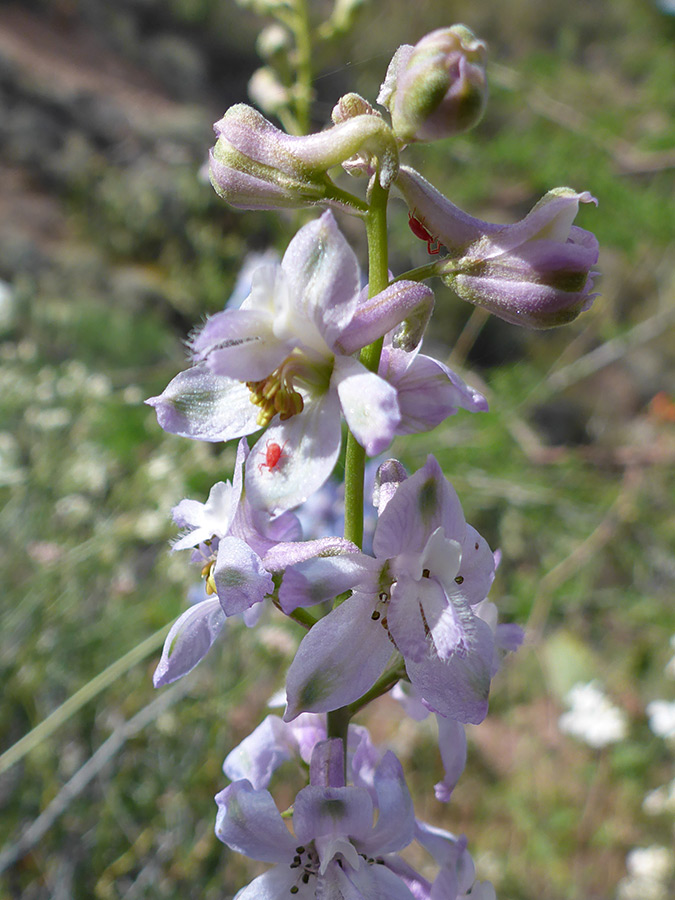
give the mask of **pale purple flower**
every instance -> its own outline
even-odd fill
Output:
[[[228,755],[223,764],[223,772],[233,781],[247,779],[256,790],[268,787],[273,774],[281,764],[295,758],[310,763],[314,747],[327,738],[325,714],[303,713],[289,723],[271,713],[236,747]],[[366,727],[350,723],[348,730],[346,759],[348,779],[356,785],[372,791],[374,772],[383,755],[373,744]]]
[[[573,225],[580,203],[598,203],[588,192],[579,193],[570,188],[557,188],[548,192],[521,221],[512,225],[496,225],[471,217],[453,204],[412,168],[401,167],[397,182],[413,216],[433,239],[445,247],[449,253],[435,262],[435,271],[461,298],[484,308],[509,322],[534,328],[549,328],[569,322],[592,304],[593,268],[598,259],[598,241],[592,233]]]
[[[243,614],[246,624],[254,624],[260,611],[251,609],[275,589],[272,577],[260,557],[280,541],[291,541],[300,537],[300,525],[294,514],[287,512],[273,519],[267,511],[252,507],[243,490],[243,470],[248,451],[246,441],[242,439],[239,443],[232,482],[220,482],[212,487],[206,503],[185,499],[173,509],[173,518],[183,532],[173,544],[173,551],[193,548],[192,560],[201,565],[206,582],[206,597],[189,608],[173,625],[166,639],[161,658],[153,678],[156,687],[170,683],[190,671],[206,654],[222,630],[226,616]]]
[[[289,135],[275,127],[256,110],[246,104],[236,104],[214,125],[218,141],[210,153],[210,178],[216,192],[231,205],[240,209],[270,209],[328,203],[353,211],[347,195],[336,191],[326,171],[361,152],[377,157],[379,164],[379,179],[383,187],[388,187],[396,173],[398,165],[398,147],[391,129],[380,116],[358,115],[315,134],[297,136]]]
[[[409,680],[433,711],[463,722],[479,723],[485,717],[494,656],[494,637],[490,627],[471,608],[485,599],[494,576],[494,559],[486,541],[465,521],[459,500],[431,455],[423,468],[402,483],[388,482],[378,491],[379,517],[373,541],[375,559],[354,555],[348,559],[364,568],[353,594],[327,616],[317,622],[303,640],[287,676],[287,721],[304,711],[318,712],[338,708],[358,700],[374,683],[397,650],[402,655]],[[385,472],[401,466],[394,462],[385,466]]]
[[[467,838],[463,835],[457,836],[445,830],[416,819],[415,828],[415,841],[431,855],[436,864],[440,867],[433,881],[428,880],[399,857],[394,855],[388,857],[387,864],[407,885],[416,900],[496,900],[494,889],[489,882],[478,882],[475,878],[475,865],[467,849]]]
[[[395,335],[392,331],[385,338],[379,366],[378,374],[396,389],[401,418],[395,432],[400,435],[416,433],[431,430],[461,408],[472,412],[487,411],[489,403],[481,393],[465,384],[461,377],[439,361],[419,353],[421,342],[409,352],[396,346]]]
[[[467,743],[465,730],[461,722],[436,714],[438,730],[438,743],[445,774],[442,780],[434,785],[434,792],[437,800],[447,803],[466,765],[467,753]],[[398,682],[391,691],[392,697],[398,701],[407,715],[418,721],[424,721],[432,712],[412,685]]]
[[[293,835],[288,829],[268,791],[254,789],[248,780],[236,781],[216,796],[217,806],[216,835],[230,848],[249,857],[276,865],[238,892],[238,900],[287,900],[290,893],[302,900],[313,900],[317,897],[382,898],[389,900],[413,900],[413,896],[403,881],[384,864],[384,857],[405,847],[412,841],[415,827],[412,803],[399,762],[391,752],[386,753],[374,774],[375,804],[367,789],[345,785],[341,740],[320,742],[314,749],[310,766],[310,784],[299,792],[293,805]],[[380,814],[373,825],[376,809]]]
[[[404,350],[417,346],[434,304],[431,290],[413,282],[397,282],[369,300],[361,291],[357,258],[339,231],[330,211],[301,229],[292,240],[279,266],[264,266],[253,273],[251,294],[238,310],[226,310],[212,317],[192,341],[195,367],[179,374],[161,395],[146,401],[156,407],[159,423],[167,431],[202,440],[229,440],[269,426],[252,450],[246,465],[247,491],[253,503],[277,512],[298,505],[322,485],[331,473],[339,453],[341,438],[340,409],[352,432],[371,457],[388,447],[401,420],[396,389],[375,373],[368,371],[352,354],[402,323],[395,340]]]

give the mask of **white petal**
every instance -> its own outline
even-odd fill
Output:
[[[265,432],[252,449],[246,464],[246,484],[247,496],[252,505],[267,509],[272,513],[288,509],[303,502],[327,480],[333,469],[339,453],[341,438],[341,429],[338,398],[334,391],[317,400],[308,400],[302,412],[285,421],[274,424]],[[282,451],[278,462],[272,469],[266,465],[267,447],[273,443],[278,444]]]
[[[354,437],[365,449],[368,456],[375,456],[381,453],[389,446],[400,423],[400,417],[396,389],[374,373],[370,372],[358,361],[348,356],[337,356],[335,360],[332,383],[336,385],[345,419]]]

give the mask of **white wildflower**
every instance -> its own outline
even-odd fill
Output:
[[[565,702],[571,708],[559,718],[560,731],[573,735],[594,748],[601,748],[609,744],[618,742],[626,736],[627,726],[625,714],[608,699],[596,682],[578,683],[566,695]]]

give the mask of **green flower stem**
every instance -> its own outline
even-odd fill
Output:
[[[307,0],[295,0],[295,24],[294,31],[297,57],[295,94],[296,100],[296,116],[299,134],[308,134],[310,130],[310,125],[312,94],[312,39],[308,5]]]
[[[326,193],[326,199],[337,201],[362,213],[367,213],[369,208],[367,203],[357,196],[339,187],[331,182],[327,188]]]
[[[368,245],[369,271],[369,296],[373,296],[386,288],[389,280],[388,272],[387,235],[386,216],[388,193],[375,179],[372,192],[370,208],[366,217],[366,226]],[[364,473],[365,467],[365,452],[349,431],[347,438],[345,466],[345,537],[361,547],[363,542]],[[384,339],[380,339],[361,350],[360,361],[371,371],[377,371]]]
[[[388,192],[374,178],[369,210],[366,216],[366,227],[368,246],[369,276],[369,297],[373,296],[386,288],[389,282],[387,242],[387,210]],[[345,537],[362,548],[363,536],[365,450],[357,442],[352,434],[348,431],[345,464]],[[327,713],[327,737],[342,739],[346,756],[348,724],[352,714],[351,707],[344,707]],[[382,338],[361,350],[360,360],[370,371],[377,372],[383,342]]]
[[[415,268],[403,273],[395,278],[392,282],[397,282],[405,280],[414,281],[422,281],[428,278],[439,275],[437,268],[439,262],[434,262],[432,263],[428,263],[422,266]]]
[[[347,707],[350,717],[354,715],[370,702],[380,696],[386,693],[402,678],[406,675],[404,666],[401,659],[396,664],[384,672],[382,676],[377,680],[370,690]]]

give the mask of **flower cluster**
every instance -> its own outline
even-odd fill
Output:
[[[356,258],[330,208],[294,234],[281,260],[263,256],[237,285],[238,301],[208,319],[189,339],[190,363],[151,404],[163,429],[198,441],[239,441],[233,481],[214,484],[205,503],[184,499],[172,512],[181,533],[172,550],[190,549],[205,582],[200,598],[173,624],[155,674],[155,685],[164,685],[186,674],[204,657],[231,615],[253,627],[267,605],[300,623],[307,630],[287,673],[284,717],[270,715],[225,759],[224,770],[232,783],[217,795],[216,835],[234,851],[274,865],[237,894],[241,900],[324,897],[435,900],[494,900],[493,887],[477,881],[465,839],[417,820],[399,760],[374,746],[366,730],[348,721],[371,700],[391,691],[404,711],[418,720],[435,713],[445,777],[435,786],[436,797],[447,803],[466,762],[465,723],[479,724],[487,714],[490,685],[505,652],[517,649],[523,635],[518,626],[501,624],[489,596],[498,557],[466,520],[458,496],[433,455],[411,476],[396,458],[378,467],[372,498],[377,517],[371,534],[363,537],[365,458],[381,456],[398,435],[430,431],[458,411],[485,412],[486,399],[443,363],[420,352],[434,305],[433,291],[421,281],[439,276],[461,297],[513,323],[539,328],[567,323],[590,305],[598,244],[592,234],[572,225],[580,203],[594,198],[566,187],[550,191],[520,223],[493,225],[467,215],[398,158],[407,144],[453,136],[478,122],[486,101],[485,45],[463,26],[453,26],[396,51],[377,99],[392,120],[354,93],[337,102],[331,127],[314,134],[288,135],[244,103],[230,108],[216,125],[217,142],[210,156],[211,181],[221,197],[238,209],[273,209],[321,204],[365,219],[370,265],[365,287]],[[430,264],[394,278],[387,268],[386,200],[394,187],[408,204],[412,233],[427,242]],[[300,522],[330,480],[341,454],[344,421],[347,429],[344,535],[326,534],[303,541]],[[280,814],[267,788],[280,762],[296,757],[309,765],[310,783],[299,791],[289,814]],[[429,881],[398,854],[415,841],[431,855],[437,869]],[[338,186],[331,172],[339,166],[350,175],[369,179],[365,199]]]

